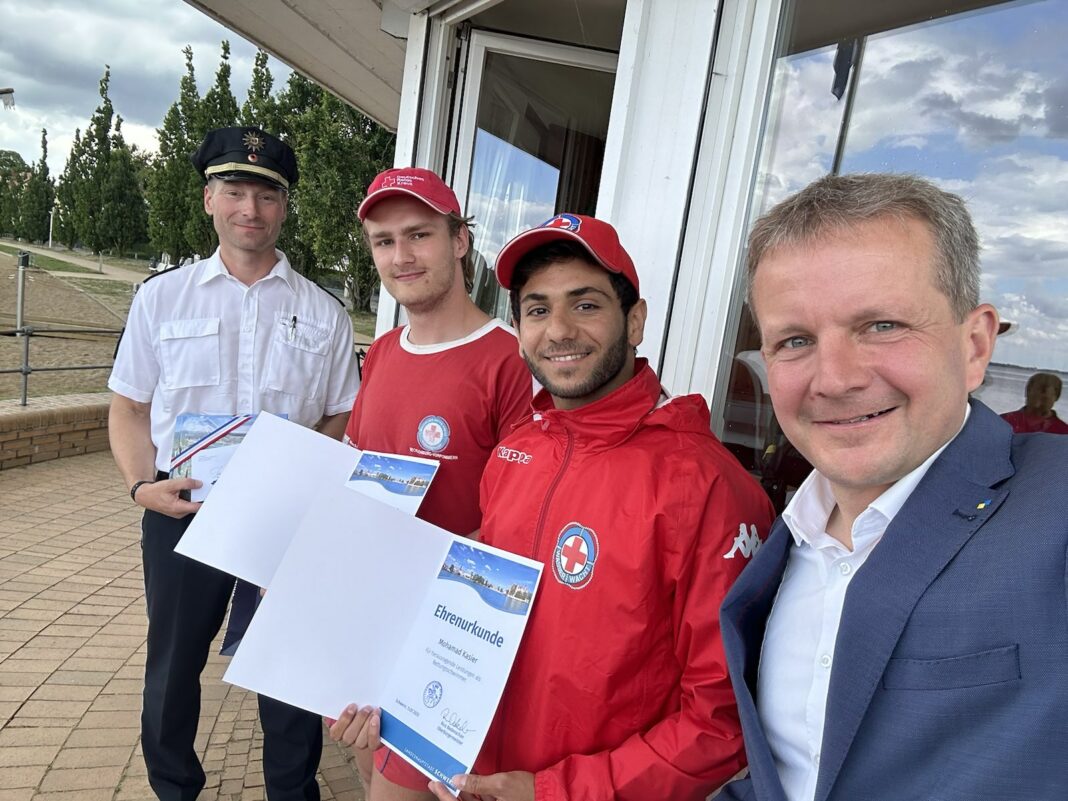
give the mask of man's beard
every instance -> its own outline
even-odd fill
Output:
[[[527,354],[523,353],[524,359],[535,378],[552,396],[571,400],[578,399],[594,394],[617,377],[626,365],[630,347],[625,327],[619,338],[603,352],[599,360],[594,366],[587,379],[576,385],[561,386],[548,379]]]

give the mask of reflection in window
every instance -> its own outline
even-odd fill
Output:
[[[829,0],[799,0],[786,6],[780,59],[775,64],[761,158],[750,207],[753,217],[834,168],[837,150],[841,172],[906,172],[921,175],[966,198],[983,242],[983,300],[993,303],[1014,328],[999,339],[986,382],[976,394],[999,413],[1023,406],[1025,380],[1036,370],[1056,372],[1068,383],[1068,137],[1068,57],[1062,44],[1068,37],[1068,0],[998,3],[962,2],[883,4],[879,8],[841,3],[833,15],[826,13]],[[783,441],[769,415],[752,357],[760,342],[747,310],[743,311],[727,393],[723,439],[749,467],[759,472],[781,501],[804,473],[796,464],[768,468],[769,461],[782,460]],[[851,90],[838,99],[832,92],[840,43],[856,44],[861,55],[850,71]],[[1061,418],[1068,417],[1068,397],[1056,406]],[[903,9],[912,17],[893,20]]]
[[[596,206],[614,77],[612,73],[489,51],[486,56],[478,101],[469,188],[465,208],[476,220],[474,247],[477,252],[474,299],[484,311],[508,319],[507,293],[500,292],[492,272],[498,252],[513,235],[543,222],[562,210],[592,215]]]

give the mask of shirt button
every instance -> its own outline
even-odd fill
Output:
[[[847,562],[842,562],[838,564],[841,575],[846,576],[850,575],[852,571],[852,566]]]
[[[820,665],[825,668],[829,668],[832,662],[831,655],[825,654],[820,657],[819,662]]]
[[[821,754],[817,753],[813,756],[813,764],[817,767],[819,766],[820,760],[820,755]]]

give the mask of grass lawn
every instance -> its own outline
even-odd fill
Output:
[[[369,312],[350,312],[350,316],[353,324],[354,334],[359,338],[365,338],[369,341],[374,339],[377,316]]]
[[[84,291],[124,318],[127,316],[133,295],[132,285],[126,282],[106,279],[70,277],[64,279],[67,283]]]
[[[78,265],[73,264],[53,257],[30,252],[30,266],[46,270],[77,273],[92,273],[93,271]],[[16,256],[21,249],[5,244],[0,244],[0,251]]]

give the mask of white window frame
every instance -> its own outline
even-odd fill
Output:
[[[743,257],[751,197],[765,122],[780,17],[783,0],[724,0],[720,32],[716,48],[691,199],[661,373],[664,384],[678,392],[685,390],[701,393],[711,403],[713,428],[720,432],[726,389],[745,288]]]

